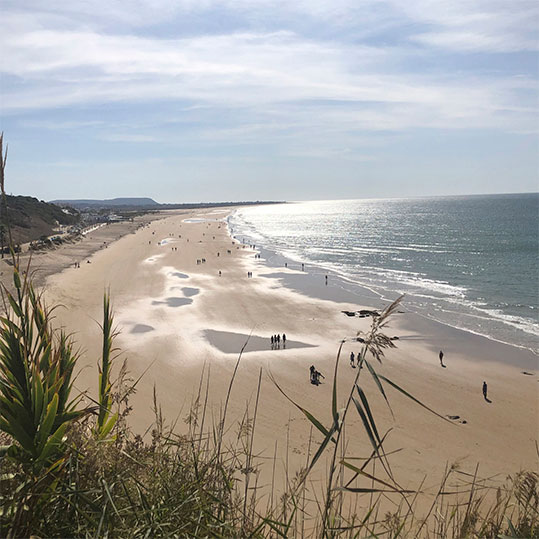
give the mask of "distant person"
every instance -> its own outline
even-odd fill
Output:
[[[447,367],[443,364],[443,360],[444,354],[442,350],[440,350],[439,355],[440,364],[443,368]]]
[[[285,261],[285,268],[287,268],[287,263]]]
[[[219,270],[218,275],[221,276],[222,274],[221,270]]]
[[[282,338],[283,342],[283,347],[287,346],[286,345],[286,336],[283,332]]]
[[[354,352],[351,352],[350,355],[350,363],[351,367],[355,368],[355,363],[354,365],[355,357]]]
[[[302,271],[304,271],[304,263],[302,263],[301,266]]]
[[[277,344],[280,345],[280,336],[281,335],[277,334]]]
[[[328,283],[328,277],[329,276],[325,275],[325,283],[326,287]]]
[[[310,370],[310,383],[314,385],[319,385],[320,383],[320,377],[324,378],[324,376],[318,371],[317,371],[313,365],[311,365]]]
[[[483,396],[485,400],[486,401],[490,403],[491,401],[489,400],[487,395],[488,389],[486,381],[483,381],[482,391],[483,395]]]
[[[272,335],[270,339],[271,343],[271,347],[273,348],[274,344],[274,336]]]

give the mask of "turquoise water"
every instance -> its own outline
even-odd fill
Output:
[[[538,255],[539,251],[539,193],[527,194],[397,199],[322,201],[242,208],[230,218],[236,234],[244,234],[265,247],[289,258],[337,273],[348,282],[367,287],[384,298],[391,299],[404,292],[407,307],[444,323],[515,345],[537,350],[539,327]]]

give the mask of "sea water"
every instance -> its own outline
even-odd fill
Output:
[[[391,300],[404,293],[406,308],[450,325],[505,342],[537,351],[539,328],[538,256],[539,252],[539,193],[402,199],[376,199],[302,202],[241,208],[229,219],[235,234],[245,235],[255,242],[292,260],[308,264],[311,271],[330,271],[339,275],[344,281],[370,289],[384,299]]]

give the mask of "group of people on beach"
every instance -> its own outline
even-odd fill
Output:
[[[277,334],[273,335],[270,337],[271,349],[281,348],[280,347],[282,341],[283,347],[284,348],[286,348],[286,334],[282,333],[282,339],[280,334]]]
[[[358,352],[356,357],[354,354],[354,352],[351,352],[350,355],[350,364],[352,368],[356,368],[356,366],[359,366],[361,370],[362,366],[361,363],[360,365],[361,357],[361,352]]]

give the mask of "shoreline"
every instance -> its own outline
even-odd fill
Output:
[[[489,349],[496,349],[498,353],[493,353],[491,361],[495,361],[510,365],[527,370],[532,369],[536,371],[539,367],[539,356],[531,349],[497,340],[491,337],[479,334],[467,329],[459,328],[417,312],[406,310],[406,299],[404,295],[400,310],[404,309],[407,316],[402,329],[410,331],[422,327],[424,333],[443,334],[451,333],[455,341],[463,339],[473,341],[474,346],[483,346]],[[303,273],[298,269],[288,267],[297,273],[274,272],[267,274],[263,272],[262,277],[279,279],[282,286],[309,297],[331,301],[343,305],[356,304],[362,308],[381,309],[391,303],[380,298],[375,302],[368,302],[373,298],[361,296],[360,292],[352,292],[339,287],[338,281],[342,278],[336,274],[327,287],[313,282],[318,279],[319,275],[313,275],[308,272],[308,266]],[[434,350],[436,346],[434,344],[430,347]],[[517,359],[510,359],[515,355]]]
[[[215,419],[224,402],[244,335],[255,335],[254,350],[244,352],[229,401],[229,436],[233,436],[235,422],[252,413],[259,375],[262,383],[255,447],[260,459],[271,458],[278,439],[277,461],[288,462],[291,470],[301,469],[310,450],[309,422],[277,391],[270,378],[276,379],[286,393],[326,424],[330,418],[332,377],[336,352],[342,339],[346,340],[337,374],[341,400],[354,372],[348,364],[348,355],[361,346],[353,340],[358,330],[366,331],[371,320],[346,317],[341,310],[371,307],[370,303],[341,303],[309,296],[283,286],[279,278],[268,276],[276,272],[254,256],[255,252],[230,239],[225,221],[205,221],[206,212],[196,211],[167,216],[95,253],[89,265],[49,277],[45,291],[49,301],[66,305],[57,315],[59,324],[72,334],[87,353],[81,358],[77,390],[96,391],[96,361],[100,354],[99,321],[103,289],[111,288],[116,324],[122,332],[116,343],[124,352],[133,379],[143,376],[130,403],[134,410],[128,420],[134,432],[145,434],[155,419],[151,407],[154,386],[165,418],[181,432],[190,408],[196,400],[197,389],[205,379],[209,389],[208,412]],[[447,368],[439,368],[437,350],[421,325],[406,326],[409,313],[397,314],[388,331],[399,337],[396,350],[388,350],[383,363],[376,368],[444,416],[460,416],[466,425],[444,422],[393,392],[389,395],[397,419],[393,418],[369,377],[363,381],[380,428],[393,430],[386,450],[399,450],[394,466],[403,483],[417,486],[426,474],[433,486],[442,475],[446,464],[458,461],[463,469],[470,470],[480,461],[483,475],[507,474],[536,465],[537,375],[523,376],[517,367],[492,360],[483,345],[472,346],[472,334],[459,335],[461,348],[445,348]],[[363,455],[369,446],[359,418],[350,421],[350,432],[358,432],[350,441],[350,452]],[[301,342],[301,348],[270,349],[269,335],[286,332],[288,342]],[[308,369],[312,363],[327,377],[319,388],[308,383]],[[207,338],[206,330],[216,331],[227,347],[223,352]],[[486,405],[481,395],[481,382],[487,378],[493,403]],[[449,342],[455,340],[447,326],[440,325],[439,332]],[[313,472],[313,480],[323,482],[324,463]],[[269,470],[261,470],[260,481],[269,481]],[[289,268],[284,273],[296,276],[299,272]],[[512,439],[511,447],[502,440]]]
[[[342,290],[336,294],[326,294],[320,293],[312,297],[345,303],[349,302],[346,298],[350,296],[355,297],[359,302],[372,301],[371,307],[379,309],[383,305],[389,304],[399,295],[387,290],[379,292],[363,284],[341,274],[333,269],[309,260],[304,261],[300,258],[291,258],[263,245],[257,245],[257,250],[268,267],[278,270],[285,268],[285,263],[291,269],[301,274],[313,275],[308,272],[309,268],[318,270],[315,274],[321,276],[325,274],[333,276],[331,280],[336,281]],[[539,348],[534,349],[527,346],[505,341],[488,334],[478,332],[468,328],[456,326],[447,321],[438,319],[430,313],[411,309],[408,311],[419,318],[436,324],[440,324],[454,330],[485,339],[491,342],[500,344],[523,351],[532,353],[536,362],[535,369],[539,369]],[[298,284],[294,274],[277,272],[282,279],[283,285],[306,295],[312,294],[313,286],[302,286]],[[241,233],[233,232],[232,236],[238,240],[250,238],[249,233]],[[264,241],[263,237],[252,240],[255,245],[257,241]],[[305,265],[306,271],[301,270],[302,263]],[[230,214],[229,219],[233,219],[235,212]],[[345,284],[349,285],[352,289],[346,288]],[[230,221],[228,222],[229,230],[231,227]],[[392,294],[395,298],[391,298]]]

